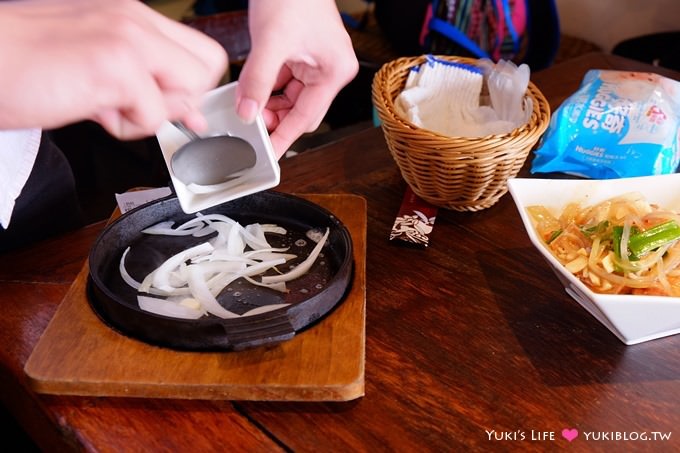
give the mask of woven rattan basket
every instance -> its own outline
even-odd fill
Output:
[[[550,107],[542,93],[530,81],[527,95],[533,99],[533,111],[529,122],[507,134],[475,138],[450,137],[420,128],[398,115],[393,102],[403,89],[410,69],[426,61],[425,56],[399,58],[383,65],[375,75],[372,85],[372,98],[388,147],[404,178],[418,196],[436,206],[458,211],[478,211],[494,205],[507,191],[507,180],[517,175],[529,154],[547,128],[550,120]],[[475,65],[476,59],[450,56],[438,56],[438,58]]]

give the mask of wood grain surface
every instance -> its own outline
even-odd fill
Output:
[[[389,241],[389,233],[406,187],[387,149],[380,129],[372,129],[283,161],[281,191],[292,193],[355,194],[367,202],[366,279],[365,397],[346,402],[241,401],[44,395],[33,392],[22,369],[81,268],[101,224],[0,258],[0,296],[4,313],[0,320],[0,382],[2,401],[45,451],[146,452],[150,451],[441,452],[477,451],[680,452],[680,335],[627,347],[568,296],[540,254],[532,246],[509,194],[489,209],[472,214],[440,210],[427,249],[404,248]],[[592,54],[531,75],[554,108],[577,87],[587,68],[657,69],[610,55]],[[570,442],[562,436],[563,429],[576,429],[579,435]],[[647,435],[649,441],[615,439],[622,436]],[[653,433],[670,435],[669,439],[652,438]]]

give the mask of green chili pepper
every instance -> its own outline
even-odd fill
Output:
[[[639,257],[662,246],[680,239],[680,226],[674,220],[670,220],[643,231],[632,234],[629,240],[628,246],[631,256]]]
[[[613,226],[612,229],[612,248],[614,251],[616,258],[620,260],[621,258],[621,241],[623,233],[623,226]],[[629,240],[629,245],[627,251],[627,255],[629,260],[635,261],[639,260],[638,255],[632,254],[630,247],[630,237]],[[630,232],[631,237],[639,233],[639,228],[632,226]]]
[[[617,259],[621,260],[621,252],[620,254],[621,246],[621,241],[623,230],[623,226],[614,226],[612,229],[612,248],[614,252]]]
[[[553,231],[550,236],[546,242],[549,244],[555,240],[562,232],[562,230],[560,229]]]
[[[608,220],[604,220],[593,226],[586,228],[581,228],[582,233],[588,237],[600,234],[606,231],[610,224]]]

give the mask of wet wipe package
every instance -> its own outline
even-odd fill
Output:
[[[652,73],[632,72],[608,70],[590,70],[585,76],[578,90],[565,101],[552,116],[551,122],[536,151],[531,170],[532,173],[560,172],[595,179],[606,179],[674,173],[680,162],[679,128],[680,124],[680,82]]]

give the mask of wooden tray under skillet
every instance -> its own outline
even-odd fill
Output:
[[[354,399],[364,395],[365,289],[366,206],[364,198],[351,195],[303,195],[331,212],[346,226],[352,237],[354,268],[350,288],[343,300],[326,316],[289,340],[272,345],[231,352],[207,351],[181,351],[149,344],[119,333],[102,322],[89,305],[86,294],[88,268],[86,264],[59,307],[28,360],[24,369],[34,390],[43,393],[80,395],[252,400],[339,401]]]

